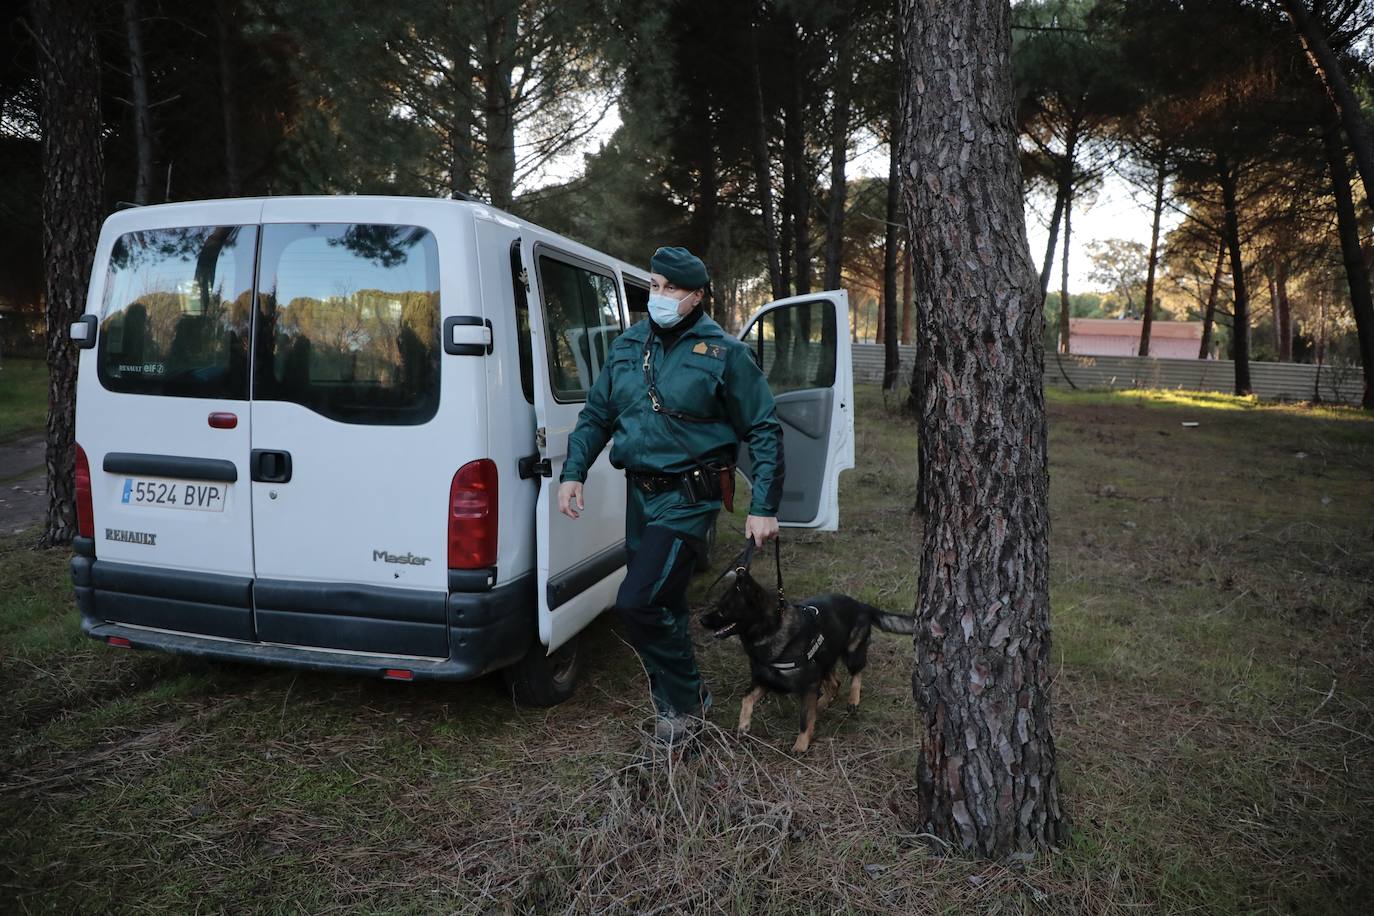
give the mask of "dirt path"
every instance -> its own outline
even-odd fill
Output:
[[[18,533],[42,521],[46,508],[44,461],[44,440],[42,436],[29,436],[0,445],[0,534]]]

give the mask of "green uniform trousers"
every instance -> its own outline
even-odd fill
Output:
[[[705,549],[706,538],[720,507],[719,501],[687,503],[681,494],[673,492],[648,495],[629,484],[626,526],[627,574],[617,594],[615,609],[649,676],[653,702],[658,713],[700,715],[706,690],[695,660],[690,631],[690,612],[686,594],[699,552]]]

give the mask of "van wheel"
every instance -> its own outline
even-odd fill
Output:
[[[707,530],[704,549],[695,557],[695,572],[699,573],[709,571],[712,565],[711,558],[711,554],[713,550],[716,539],[716,530],[714,526]]]
[[[502,670],[503,679],[513,699],[520,706],[551,707],[566,701],[574,694],[579,668],[578,637],[573,637],[551,655],[546,654],[546,647],[536,639],[527,652],[520,660]]]

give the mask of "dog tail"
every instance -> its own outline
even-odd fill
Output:
[[[910,635],[915,633],[916,626],[916,617],[889,613],[871,606],[866,606],[869,618],[874,625],[885,632]]]

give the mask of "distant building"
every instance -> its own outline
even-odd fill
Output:
[[[1138,319],[1105,319],[1078,318],[1070,320],[1070,350],[1074,355],[1133,356],[1139,353],[1141,331],[1143,322]],[[1203,322],[1162,321],[1157,319],[1152,322],[1149,355],[1158,358],[1197,359],[1202,336]]]

